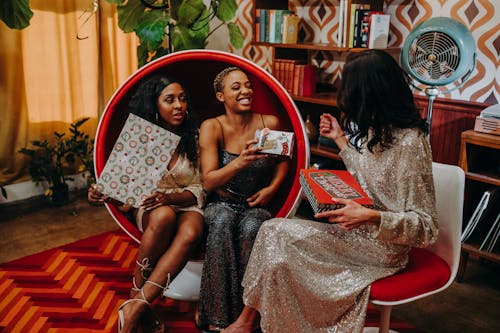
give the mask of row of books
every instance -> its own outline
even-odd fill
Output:
[[[500,188],[496,187],[485,191],[471,217],[463,230],[461,237],[462,242],[468,242],[477,244],[480,250],[491,252],[497,252],[498,249],[497,245],[500,234]]]
[[[351,3],[349,8],[346,0],[340,0],[340,10],[338,36],[338,43],[340,47],[359,48],[386,48],[388,43],[390,22],[390,15],[379,11],[374,11],[370,9],[370,4],[365,4]]]
[[[293,44],[297,43],[298,29],[298,16],[293,11],[278,9],[263,9],[257,8],[255,16],[255,41],[259,42],[278,43]]]
[[[315,94],[316,90],[317,72],[316,68],[310,64],[305,64],[298,60],[288,59],[275,59],[274,63],[273,74],[275,77],[289,93],[299,96],[309,96]]]

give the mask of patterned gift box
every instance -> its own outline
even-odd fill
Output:
[[[157,190],[157,185],[163,176],[180,140],[179,136],[152,123],[133,114],[129,115],[102,172],[97,183],[98,190],[114,199],[137,208],[143,200]]]
[[[261,130],[257,129],[253,138],[259,140],[254,146],[257,147],[262,148],[261,153],[289,156],[291,159],[292,155],[294,142],[294,133],[290,132],[282,131],[272,130],[265,128]]]

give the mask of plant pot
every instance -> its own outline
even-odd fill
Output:
[[[67,204],[69,201],[69,191],[68,186],[65,182],[61,184],[57,184],[51,187],[51,201],[53,205],[57,206],[61,206]]]

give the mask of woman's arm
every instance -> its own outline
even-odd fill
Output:
[[[432,170],[432,154],[424,134],[418,135],[412,134],[405,138],[401,138],[399,146],[393,146],[383,157],[379,157],[388,168],[376,175],[379,181],[373,182],[381,186],[368,189],[373,195],[374,202],[380,209],[376,211],[364,208],[357,210],[358,216],[365,215],[365,223],[378,225],[377,229],[372,233],[372,237],[385,242],[411,246],[424,247],[432,243],[437,239],[438,231],[438,226]],[[361,174],[368,172],[366,162],[359,164],[360,154],[352,147],[348,147],[339,153],[349,170]],[[353,214],[357,212],[345,210],[328,212],[317,216],[330,218],[336,223],[343,218],[338,214]],[[375,216],[371,218],[372,213],[377,213],[379,217]],[[352,203],[351,208],[357,206]]]
[[[219,158],[218,143],[221,137],[221,132],[220,127],[215,119],[208,119],[201,124],[200,131],[200,136],[199,143],[203,186],[207,192],[212,191],[227,184],[234,175],[239,171],[245,168],[257,159],[264,158],[264,155],[258,155],[259,148],[251,148],[258,141],[254,140],[248,141],[246,147],[240,154],[240,156],[221,168],[219,168]]]
[[[263,206],[268,204],[278,190],[281,185],[286,177],[288,173],[290,165],[290,159],[283,157],[277,157],[281,160],[277,163],[273,172],[273,176],[268,186],[263,188],[253,195],[247,199],[248,204],[252,207],[257,206]],[[284,130],[280,121],[279,122],[279,118],[273,115],[264,115],[264,121],[265,125],[270,129],[275,130]]]
[[[248,198],[247,201],[250,207],[261,206],[267,205],[273,197],[286,177],[289,169],[290,161],[288,158],[282,158],[275,167],[274,174],[269,185],[261,189],[257,192]]]
[[[185,207],[195,205],[200,209],[204,206],[205,200],[205,192],[204,192],[198,167],[193,167],[189,162],[189,174],[193,174],[188,185],[170,193],[156,192],[145,200],[142,205],[147,209],[152,209],[162,205],[175,205],[181,207]]]

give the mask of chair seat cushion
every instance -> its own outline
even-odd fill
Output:
[[[380,301],[399,301],[414,297],[438,289],[443,286],[448,282],[451,273],[450,268],[444,260],[429,250],[418,248],[413,248],[409,254],[409,261],[408,265],[404,270],[393,275],[376,281],[372,283],[371,288],[370,299]]]

